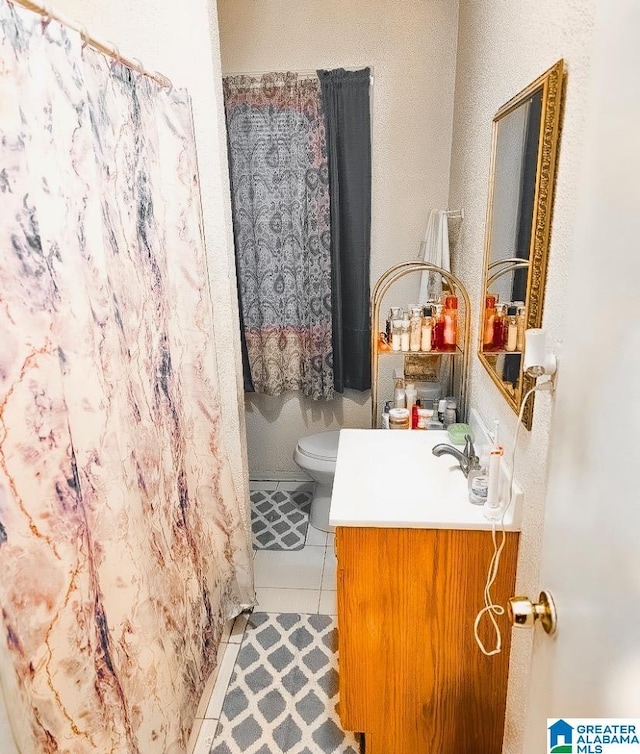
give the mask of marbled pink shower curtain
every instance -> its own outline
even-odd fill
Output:
[[[160,90],[155,83],[82,46],[77,35],[0,1],[0,679],[16,738],[23,754],[52,752],[166,754],[183,753],[199,697],[212,670],[224,621],[252,602],[251,551],[245,512],[237,500],[223,446],[211,310],[199,216],[199,198],[189,104],[184,92]]]

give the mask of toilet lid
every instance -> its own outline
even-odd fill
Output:
[[[323,459],[334,461],[337,459],[338,446],[339,442],[339,431],[328,431],[314,434],[306,437],[300,438],[298,442],[298,448],[301,453],[309,457],[322,460]]]

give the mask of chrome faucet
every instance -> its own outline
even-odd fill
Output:
[[[473,443],[469,435],[465,435],[465,446],[462,452],[453,446],[446,443],[437,444],[432,448],[432,453],[437,457],[447,454],[451,455],[456,458],[465,477],[467,477],[471,470],[479,467],[479,460],[475,453]]]

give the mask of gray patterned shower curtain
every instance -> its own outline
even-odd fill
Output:
[[[224,78],[231,173],[232,198],[241,311],[251,379],[255,391],[277,396],[288,390],[299,390],[311,398],[330,400],[334,397],[332,335],[330,206],[325,131],[318,80],[300,79],[294,73],[265,75],[259,79],[243,76]]]
[[[236,497],[223,442],[211,308],[199,214],[199,195],[189,103],[184,91],[169,91],[83,46],[78,35],[0,0],[0,575],[0,681],[20,751],[45,753],[183,754],[200,695],[211,671],[225,621],[253,602],[251,551],[246,512]]]

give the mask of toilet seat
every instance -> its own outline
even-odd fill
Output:
[[[318,460],[336,461],[339,442],[339,431],[328,431],[314,434],[306,437],[300,438],[298,442],[298,451],[304,456]]]

